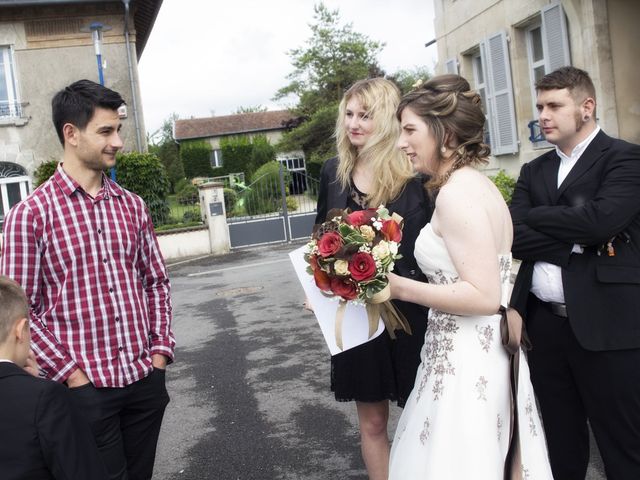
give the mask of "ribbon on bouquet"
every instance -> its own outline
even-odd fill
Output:
[[[392,339],[396,339],[395,330],[403,329],[407,334],[412,334],[410,326],[403,314],[396,307],[390,300],[390,288],[388,284],[384,289],[374,295],[366,306],[369,327],[368,338],[371,338],[378,328],[378,319],[381,317],[387,331]],[[341,299],[336,313],[335,332],[336,344],[340,350],[343,350],[342,327],[347,302]]]

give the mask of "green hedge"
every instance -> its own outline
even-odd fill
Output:
[[[494,183],[497,187],[501,193],[505,201],[509,205],[511,202],[512,197],[515,187],[516,183],[516,179],[508,175],[504,170],[500,170],[497,175],[489,177]]]
[[[211,166],[211,155],[212,149],[210,144],[203,140],[191,140],[180,143],[180,157],[182,161],[185,176],[189,179],[197,177],[209,177],[213,176],[213,170]]]
[[[52,160],[54,159],[44,162],[38,166],[34,172],[35,187],[39,186],[47,180],[54,174],[56,169],[59,162],[58,160]]]
[[[169,217],[169,208],[166,198],[169,192],[169,181],[164,166],[156,155],[145,153],[134,153],[118,154],[116,165],[116,178],[118,183],[125,188],[139,195],[147,203],[154,225],[161,225]]]
[[[249,177],[247,170],[250,169],[249,165],[251,161],[251,157],[253,149],[250,138],[246,136],[232,136],[230,137],[225,137],[220,140],[220,149],[222,153],[222,160],[223,164],[221,169],[216,169],[216,175],[225,175],[230,173],[245,172],[246,179]],[[219,173],[220,170],[225,173]]]

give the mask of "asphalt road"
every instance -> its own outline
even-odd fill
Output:
[[[173,287],[174,327],[178,344],[175,364],[168,367],[167,380],[171,401],[166,413],[157,453],[154,480],[327,480],[332,479],[367,480],[360,454],[357,420],[353,403],[337,403],[329,389],[329,355],[313,315],[302,309],[303,294],[289,260],[288,252],[302,244],[295,244],[238,251],[219,257],[209,257],[171,265],[169,269]],[[594,458],[587,480],[605,480],[599,460]],[[388,434],[393,435],[400,409],[393,406]]]

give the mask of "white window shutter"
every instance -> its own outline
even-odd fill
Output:
[[[488,37],[481,47],[481,55],[486,56],[483,60],[487,68],[488,86],[491,108],[491,148],[494,155],[517,153],[518,149],[518,141],[512,83],[509,58],[509,54],[506,36],[505,32],[499,32]]]
[[[447,60],[445,64],[446,66],[446,73],[453,74],[458,74],[458,63],[456,58],[452,58],[452,59]]]
[[[566,21],[564,12],[560,4],[553,4],[544,7],[541,11],[543,38],[545,53],[545,67],[547,74],[561,67],[570,65],[570,53]]]

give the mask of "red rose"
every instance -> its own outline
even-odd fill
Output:
[[[376,266],[375,261],[369,253],[363,252],[359,252],[354,254],[349,262],[349,270],[353,279],[357,281],[362,281],[370,279],[376,274]]]
[[[314,270],[313,274],[315,282],[318,288],[323,291],[331,291],[331,280],[327,273],[322,270],[318,268]]]
[[[331,287],[331,291],[336,295],[341,297],[345,300],[352,300],[357,298],[358,293],[356,284],[350,280],[345,278],[335,277],[330,280]]]
[[[318,241],[318,248],[321,256],[326,258],[331,256],[340,250],[343,244],[342,239],[338,233],[332,231],[324,234]]]
[[[349,224],[356,227],[367,224],[377,213],[375,209],[368,209],[366,210],[355,211],[347,215],[346,221]]]
[[[384,220],[382,226],[381,231],[386,240],[389,241],[400,242],[402,238],[402,231],[400,225],[396,221],[392,220]]]

